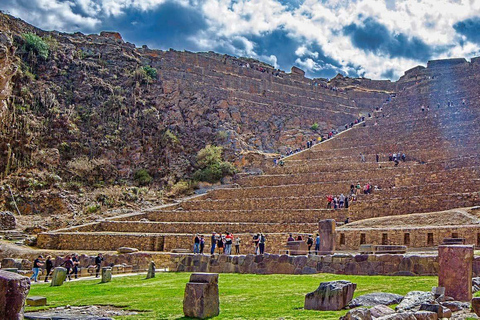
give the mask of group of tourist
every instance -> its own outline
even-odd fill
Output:
[[[308,254],[312,253],[311,252],[311,249],[314,243],[315,245],[315,249],[314,251],[317,255],[320,250],[320,237],[318,233],[317,232],[315,240],[311,234],[307,236],[306,242],[308,250]],[[289,236],[287,240],[287,243],[293,241],[304,241],[302,235],[298,235],[296,239],[293,236],[293,234],[289,234]]]
[[[45,270],[45,282],[48,282],[48,278],[51,274],[54,267],[54,263],[51,256],[49,254],[45,260],[41,254],[34,260],[32,269],[33,273],[30,279],[38,283],[38,278],[39,274],[43,266]],[[74,253],[73,254],[65,256],[59,266],[66,268],[66,276],[70,281],[73,274],[75,279],[78,279],[79,264],[80,264],[79,258],[78,254]],[[94,260],[96,272],[96,277],[99,277],[99,273],[101,268],[103,257],[100,252]]]
[[[344,208],[348,209],[349,205],[349,201],[353,200],[352,199],[342,193],[339,196],[327,195],[327,209],[339,209]],[[355,200],[356,202],[356,197]]]
[[[241,237],[235,237],[229,232],[225,232],[224,235],[213,232],[211,236],[211,243],[210,252],[212,255],[215,253],[215,249],[218,248],[218,253],[228,255],[232,254],[232,245],[235,245],[235,254],[240,254],[240,249]],[[196,234],[194,238],[194,245],[193,254],[203,254],[205,246],[205,239],[204,235]]]

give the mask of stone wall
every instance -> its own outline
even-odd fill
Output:
[[[267,254],[263,255],[250,255],[228,256],[223,255],[211,257],[211,256],[187,254],[171,254],[171,271],[229,273],[276,274],[304,274],[327,273],[354,275],[369,275],[418,276],[437,275],[439,267],[437,255],[402,255],[384,254],[380,255],[352,254],[338,254],[322,256],[296,256]],[[473,276],[480,276],[480,257],[476,257],[473,264]]]

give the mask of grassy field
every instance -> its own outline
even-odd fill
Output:
[[[317,288],[320,282],[344,279],[357,283],[356,296],[372,292],[389,292],[403,295],[412,290],[419,290],[430,291],[432,286],[437,286],[437,277],[397,277],[375,276],[347,276],[327,274],[305,275],[263,275],[241,274],[220,274],[219,279],[220,303],[220,315],[217,319],[310,319],[314,318],[327,319],[337,319],[347,311],[326,312],[303,310],[304,297],[306,293],[313,291]],[[30,295],[37,295],[46,296],[50,307],[66,305],[78,306],[83,305],[110,305],[121,306],[126,309],[146,311],[136,316],[124,317],[120,319],[183,319],[182,306],[184,289],[190,275],[189,273],[157,273],[156,278],[147,280],[142,276],[114,277],[111,283],[100,284],[98,280],[90,280],[71,282],[66,282],[62,287],[51,287],[43,283],[32,285]],[[29,307],[26,311],[31,311],[39,309]]]

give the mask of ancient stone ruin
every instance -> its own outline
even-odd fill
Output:
[[[23,320],[23,310],[26,298],[30,289],[30,281],[28,278],[15,273],[0,270],[0,319]]]
[[[438,249],[439,271],[438,275],[439,279],[439,286],[445,287],[445,295],[452,297],[456,300],[463,301],[470,301],[472,298],[472,278],[473,258],[474,246],[454,245],[440,245]]]
[[[305,295],[305,301],[304,308],[308,310],[335,311],[343,309],[349,304],[353,297],[354,292],[356,288],[356,284],[343,280],[337,280],[339,281],[324,282],[320,283],[320,286],[314,291]]]
[[[220,313],[219,305],[218,274],[206,273],[192,273],[190,280],[186,285],[183,303],[183,312],[186,317],[198,318],[203,319],[216,316]]]

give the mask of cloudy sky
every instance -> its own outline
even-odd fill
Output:
[[[350,76],[363,76],[376,79],[386,78],[396,80],[406,70],[419,64],[425,65],[429,59],[456,57],[469,58],[480,55],[480,0],[294,0],[1,0],[0,9],[43,29],[70,32],[97,33],[103,30],[119,31],[125,40],[140,46],[146,43],[150,48],[198,51],[211,51],[255,58],[264,61],[284,70],[290,70],[292,64],[304,69],[310,77],[332,77],[338,72]]]

